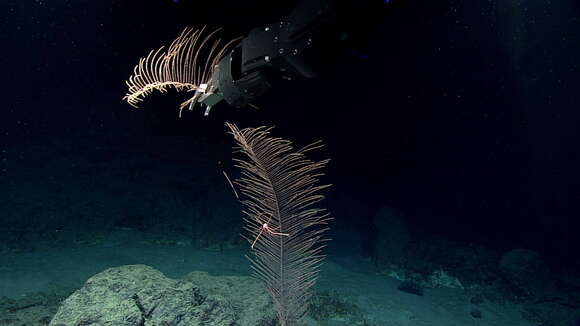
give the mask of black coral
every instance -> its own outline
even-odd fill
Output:
[[[129,89],[124,98],[130,105],[137,107],[144,98],[155,90],[165,93],[170,87],[180,91],[192,92],[203,88],[209,81],[219,60],[223,57],[230,45],[238,39],[225,43],[214,36],[219,30],[211,32],[204,36],[204,29],[195,30],[187,27],[167,48],[163,46],[150,52],[147,56],[140,59],[138,64],[134,68],[134,72],[126,82]],[[193,94],[190,99],[181,104],[181,110],[194,100]]]
[[[262,281],[272,296],[281,326],[287,326],[299,323],[306,313],[311,295],[310,290],[317,278],[321,261],[324,257],[322,250],[324,243],[323,234],[328,228],[329,214],[323,209],[313,206],[324,198],[318,191],[330,185],[319,185],[320,170],[326,166],[328,160],[316,162],[310,160],[304,155],[307,151],[321,147],[320,143],[315,143],[295,152],[290,141],[270,136],[270,130],[264,127],[239,129],[234,125],[226,123],[238,144],[237,151],[243,155],[243,159],[235,159],[236,164],[241,170],[241,177],[235,181],[246,198],[241,201],[245,205],[246,238],[252,245],[254,255],[250,259],[255,276]]]

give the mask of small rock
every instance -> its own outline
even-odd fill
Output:
[[[483,303],[484,299],[483,300],[483,296],[478,294],[471,298],[471,301],[470,299],[471,304],[479,304]]]
[[[480,310],[476,309],[473,309],[470,313],[473,318],[480,319],[482,318],[482,314]]]
[[[423,287],[417,283],[416,282],[408,281],[404,281],[397,287],[400,291],[420,296],[423,296]]]

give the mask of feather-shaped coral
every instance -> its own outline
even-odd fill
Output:
[[[165,93],[169,88],[189,92],[198,90],[203,84],[207,84],[213,73],[217,64],[228,48],[236,39],[225,43],[215,36],[219,29],[204,35],[204,28],[197,30],[186,28],[167,48],[163,46],[150,52],[146,57],[142,57],[134,68],[134,72],[126,82],[129,88],[124,98],[130,105],[137,107],[143,100],[147,96],[155,90]],[[187,106],[196,98],[192,97],[180,105],[181,110]]]
[[[242,154],[243,158],[235,160],[237,167],[241,169],[241,177],[235,181],[245,198],[241,202],[245,206],[246,238],[252,245],[253,254],[250,258],[255,277],[262,281],[271,295],[276,309],[281,326],[296,325],[305,316],[311,295],[311,288],[315,283],[318,276],[320,264],[324,257],[322,250],[324,243],[323,233],[328,229],[327,225],[330,217],[326,210],[314,206],[324,198],[319,192],[330,185],[319,185],[319,177],[328,160],[315,162],[306,157],[304,153],[323,146],[318,142],[299,150],[294,150],[291,141],[270,136],[270,130],[264,127],[239,129],[234,125],[226,123],[238,144],[237,151]]]

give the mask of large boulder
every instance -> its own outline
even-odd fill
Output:
[[[277,320],[277,316],[270,296],[261,282],[252,277],[242,276],[212,276],[205,272],[193,271],[182,278],[198,285],[204,292],[209,293],[227,298],[231,308],[232,308],[236,317],[236,325],[260,326],[265,325],[273,325],[273,321]]]
[[[539,254],[531,250],[525,249],[513,249],[503,254],[499,263],[499,269],[503,277],[509,284],[518,297],[522,298],[532,296],[539,296],[545,293],[551,284],[551,277],[549,269]]]
[[[402,267],[406,264],[408,253],[408,248],[413,240],[403,214],[396,209],[384,205],[376,214],[373,219],[373,223],[376,228],[378,235],[374,243],[374,257],[375,263],[380,270],[389,270]]]
[[[211,291],[212,288],[220,288],[216,284],[221,282],[220,277],[212,277],[202,274],[189,275],[186,279],[180,280],[169,279],[160,272],[148,266],[142,265],[128,265],[108,269],[90,278],[84,285],[65,300],[49,325],[54,326],[92,325],[97,326],[180,326],[184,325],[193,326],[200,325],[231,326],[246,325],[251,326],[268,325],[274,321],[276,316],[273,311],[268,295],[258,282],[244,278],[238,278],[239,282],[228,282],[230,291]],[[243,304],[239,303],[240,298],[230,298],[229,294],[244,291],[252,294],[252,298],[245,298]],[[204,279],[205,283],[202,287],[194,281]]]

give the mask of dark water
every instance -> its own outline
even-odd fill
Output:
[[[414,325],[430,320],[434,324],[577,325],[580,302],[579,215],[580,186],[578,88],[580,84],[580,6],[573,0],[533,2],[500,0],[483,2],[437,1],[385,1],[383,11],[370,13],[366,22],[351,21],[354,33],[344,52],[328,58],[329,66],[320,78],[295,81],[268,93],[259,110],[218,104],[206,118],[200,109],[178,118],[177,108],[186,97],[171,90],[165,97],[155,93],[137,110],[123,102],[127,80],[139,57],[172,40],[185,27],[223,27],[224,39],[239,36],[284,16],[297,2],[280,4],[220,1],[202,4],[184,1],[4,1],[0,6],[0,33],[2,77],[2,104],[0,108],[0,295],[8,308],[34,293],[56,295],[46,311],[5,317],[0,324],[13,325],[38,315],[50,321],[61,299],[106,268],[131,264],[147,264],[176,279],[196,269],[219,275],[249,275],[248,242],[242,238],[244,217],[223,172],[234,178],[241,173],[232,164],[234,140],[223,125],[230,121],[242,127],[275,126],[274,135],[294,141],[298,148],[321,138],[327,146],[313,154],[313,159],[332,158],[321,181],[333,184],[321,205],[333,214],[327,260],[316,291],[335,290],[350,294],[344,303],[326,302],[320,305],[351,305],[344,319],[330,312],[317,322],[321,325],[362,322]],[[422,297],[403,291],[422,285]],[[416,311],[398,311],[409,305],[418,307]]]

